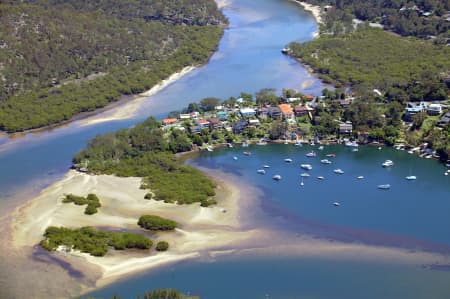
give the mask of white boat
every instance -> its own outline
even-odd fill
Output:
[[[326,179],[322,176],[318,176],[317,179],[322,180]]]
[[[308,170],[312,170],[312,166],[309,164],[302,164],[299,166],[303,169]]]
[[[281,175],[274,175],[272,178],[272,179],[277,180],[277,181],[282,179]]]
[[[417,178],[417,177],[413,175],[406,176],[406,179],[409,180],[416,180]]]
[[[378,150],[381,150],[382,148],[383,147],[378,147]]]
[[[379,189],[383,189],[385,190],[390,189],[391,185],[389,184],[381,184],[383,185],[378,185],[377,188]]]
[[[318,150],[323,150],[324,149],[324,145],[323,147],[322,145],[318,147]]]
[[[345,146],[352,147],[357,147],[359,146],[357,142],[355,141],[347,141],[346,143],[345,141]]]
[[[249,146],[248,143],[244,142],[242,142],[242,147],[248,147]]]
[[[340,203],[339,202],[335,202],[332,204],[336,207],[339,207],[340,205]]]
[[[257,145],[267,145],[267,143],[264,139],[260,139],[258,142],[258,143],[255,144]]]
[[[310,174],[306,173],[303,173],[299,175],[302,177],[310,177]]]
[[[243,154],[249,156],[251,155],[251,152],[247,151],[244,151]]]
[[[227,143],[227,145],[229,148],[233,148],[233,144],[231,143]]]
[[[358,176],[357,179],[364,179],[364,176]]]
[[[233,159],[234,160],[238,160],[238,157],[234,156]]]
[[[283,160],[287,163],[289,163],[293,162],[293,160],[289,158],[287,158]]]
[[[354,148],[353,147],[352,152],[358,152],[360,150],[358,148]]]
[[[409,149],[408,154],[413,154],[414,153],[411,149],[410,151]]]
[[[381,166],[385,167],[389,167],[394,165],[394,162],[391,160],[387,160],[381,164],[383,165]]]
[[[212,152],[213,152],[213,149],[212,148],[208,146],[207,148],[206,146],[207,151]]]
[[[329,164],[333,163],[329,160],[327,159],[323,159],[319,161],[322,163],[325,164]]]
[[[304,186],[304,183],[302,178],[300,185],[303,186]]]
[[[259,169],[258,168],[257,173],[261,174],[265,174],[267,172],[263,169]]]
[[[332,158],[336,157],[336,154],[332,153],[325,155],[328,157],[332,157]]]
[[[270,166],[268,165],[264,165],[263,168],[270,168]]]
[[[316,157],[316,153],[313,151],[310,152],[305,155],[308,157]]]
[[[344,171],[342,169],[338,168],[339,169],[335,169],[334,172],[334,173],[339,174],[344,174]]]
[[[284,143],[286,146],[288,143],[287,139]]]
[[[297,142],[293,145],[301,147],[304,146],[301,144],[303,143]]]

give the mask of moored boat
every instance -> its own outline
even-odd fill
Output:
[[[334,173],[339,174],[344,174],[344,171],[342,169],[338,168],[339,169],[334,169]]]
[[[293,160],[289,158],[287,158],[283,160],[287,163],[289,163],[293,162]]]
[[[332,204],[336,207],[339,207],[340,205],[340,203],[339,202],[335,202]]]
[[[259,174],[264,174],[267,172],[263,169],[258,169],[257,172]]]
[[[378,189],[382,189],[385,190],[390,189],[391,185],[389,184],[382,184],[377,186]]]
[[[318,176],[317,179],[322,180],[326,179],[323,177],[325,176]]]
[[[251,155],[251,152],[247,151],[244,151],[243,154],[249,156]]]
[[[312,170],[312,166],[309,164],[302,164],[299,166],[303,169],[308,170]]]
[[[381,164],[383,165],[381,166],[386,167],[390,167],[394,165],[394,162],[391,160],[387,160]]]
[[[329,160],[327,159],[323,159],[319,161],[322,163],[325,164],[329,164],[333,163]]]
[[[417,178],[417,177],[413,175],[406,176],[406,179],[409,180],[416,180]]]
[[[316,157],[316,153],[313,151],[310,152],[305,155],[308,157]]]
[[[302,177],[310,177],[310,174],[306,173],[303,173],[299,175]]]
[[[328,154],[327,153],[326,157],[336,157],[336,154],[332,153]]]
[[[364,179],[364,176],[358,176],[357,179]]]
[[[275,175],[271,178],[274,180],[278,180],[277,181],[282,179],[281,175]]]

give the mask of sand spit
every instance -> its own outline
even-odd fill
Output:
[[[100,114],[94,117],[80,121],[80,126],[85,126],[111,121],[127,119],[133,117],[144,100],[154,95],[181,78],[196,69],[194,66],[189,66],[184,68],[179,72],[173,74],[156,85],[149,90],[138,95],[136,98],[129,102],[103,114]]]
[[[317,24],[318,22],[319,26],[321,24],[323,24],[322,14],[322,10],[320,6],[310,4],[302,1],[294,0],[290,0],[302,6],[305,11],[310,11],[313,16]],[[320,34],[319,31],[317,31],[313,33],[313,38],[317,38],[319,35]]]

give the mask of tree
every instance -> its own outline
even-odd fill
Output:
[[[220,99],[212,97],[209,97],[202,99],[200,102],[201,109],[204,111],[211,111],[215,109],[215,107],[219,105],[221,101]]]

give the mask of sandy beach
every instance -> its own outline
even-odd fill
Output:
[[[79,122],[80,126],[86,126],[110,121],[127,119],[133,117],[144,100],[154,95],[184,76],[196,69],[194,66],[189,66],[184,68],[179,72],[173,74],[159,83],[154,86],[149,90],[138,95],[136,98],[129,102],[114,109],[90,118],[84,119]]]
[[[315,20],[319,25],[323,23],[321,7],[319,6],[313,5],[302,1],[294,0],[290,0],[302,6],[305,11],[311,12]],[[318,37],[320,33],[319,30],[313,33],[313,37],[316,38]]]

